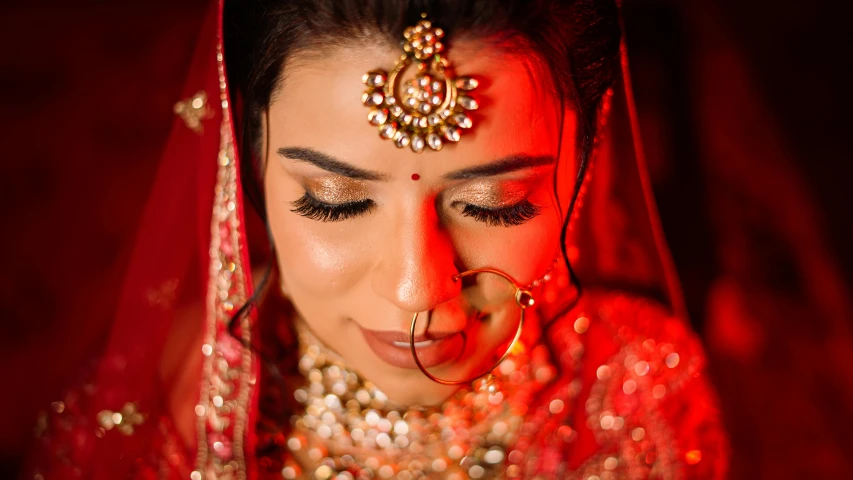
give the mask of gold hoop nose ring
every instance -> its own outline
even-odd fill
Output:
[[[491,273],[500,276],[509,282],[515,290],[515,300],[520,309],[520,316],[517,330],[513,339],[506,350],[496,362],[485,372],[470,378],[461,380],[448,380],[439,378],[429,372],[422,364],[417,354],[417,350],[415,346],[415,334],[417,321],[419,313],[413,315],[410,328],[410,349],[415,362],[420,371],[431,380],[442,385],[457,385],[470,384],[479,378],[489,374],[502,363],[511,352],[519,340],[523,329],[526,308],[532,306],[535,302],[531,292],[525,289],[506,273],[492,268],[483,268],[466,271],[453,276],[454,281],[458,281],[465,277],[483,273]]]

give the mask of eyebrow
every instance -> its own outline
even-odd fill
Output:
[[[538,156],[523,154],[512,154],[487,164],[474,166],[448,173],[443,177],[448,180],[467,180],[477,178],[495,176],[529,168],[550,165],[556,163],[555,157],[550,155]],[[280,156],[301,162],[308,163],[332,173],[359,180],[378,181],[388,181],[389,175],[359,168],[312,149],[300,147],[289,147],[287,148],[280,148],[276,151]]]
[[[380,181],[388,180],[388,175],[359,168],[336,159],[330,156],[309,148],[293,147],[288,148],[281,148],[277,150],[278,154],[283,157],[314,165],[324,170],[340,175],[359,180]]]
[[[525,169],[554,164],[556,160],[554,156],[547,155],[541,156],[536,156],[525,154],[512,154],[487,164],[475,166],[459,170],[446,174],[444,178],[450,180],[466,180],[475,178],[495,176]]]

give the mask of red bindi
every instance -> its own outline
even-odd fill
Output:
[[[411,179],[414,181],[416,181],[420,179],[420,175],[416,173],[415,173],[411,175]]]

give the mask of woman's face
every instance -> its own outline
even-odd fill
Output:
[[[416,368],[407,344],[413,313],[420,312],[416,334],[420,359],[436,377],[450,379],[468,378],[490,367],[517,329],[518,309],[498,277],[483,275],[474,282],[453,280],[457,272],[486,267],[500,269],[524,285],[542,276],[557,255],[562,217],[552,189],[559,141],[563,141],[559,178],[570,178],[573,171],[575,116],[566,110],[562,136],[559,132],[561,108],[553,97],[550,81],[534,61],[484,43],[458,42],[447,55],[458,75],[469,75],[481,80],[475,95],[480,104],[471,129],[458,144],[417,154],[380,138],[376,128],[366,121],[368,109],[361,103],[363,73],[376,68],[391,69],[400,52],[392,47],[360,45],[316,51],[291,59],[265,119],[266,143],[265,187],[267,212],[281,274],[281,288],[294,304],[305,326],[350,366],[400,404],[438,405],[456,389],[432,382]],[[559,198],[568,199],[571,182],[562,182]]]

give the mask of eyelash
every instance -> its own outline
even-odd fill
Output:
[[[375,203],[371,199],[334,205],[319,201],[307,192],[301,197],[292,203],[292,212],[311,219],[326,222],[337,222],[365,214],[375,207]],[[484,208],[466,203],[461,214],[491,226],[500,226],[507,227],[520,225],[539,215],[540,208],[525,199],[513,205],[496,209]]]
[[[539,215],[540,208],[525,199],[513,205],[496,209],[490,209],[476,206],[470,204],[466,204],[462,212],[463,215],[471,217],[490,226],[500,226],[507,227],[520,225]]]
[[[292,207],[291,211],[307,218],[320,221],[329,222],[335,222],[344,220],[364,214],[371,210],[375,205],[372,200],[364,200],[333,205],[322,202],[313,197],[307,192],[302,197],[292,203]]]

